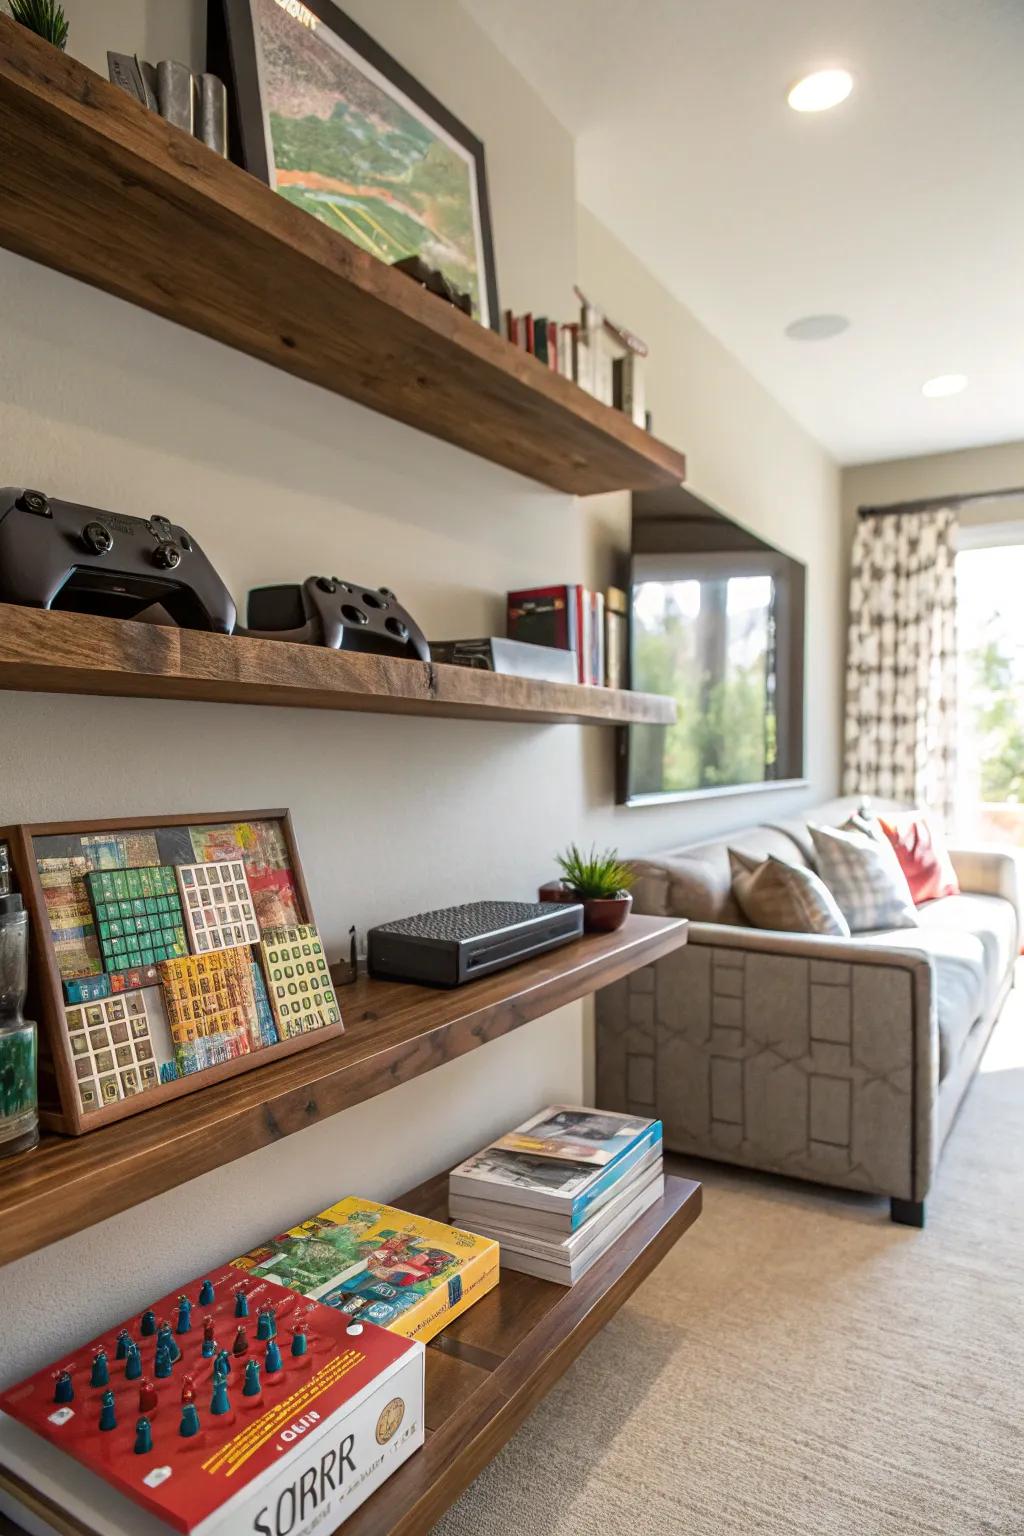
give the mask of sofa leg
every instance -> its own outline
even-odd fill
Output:
[[[895,1223],[917,1228],[925,1228],[925,1203],[921,1201],[911,1201],[893,1198],[890,1203],[891,1207],[891,1220]]]

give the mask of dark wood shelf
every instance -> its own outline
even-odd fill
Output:
[[[215,634],[107,618],[0,604],[0,689],[206,701],[516,722],[602,724],[671,723],[677,714],[674,700],[660,695],[519,678],[475,669],[331,650],[322,647]]]
[[[636,1221],[577,1284],[569,1288],[503,1269],[499,1285],[435,1338],[427,1348],[426,1393],[427,1443],[341,1526],[347,1536],[423,1536],[499,1451],[582,1350],[697,1219],[701,1209],[701,1185],[669,1175],[664,1198]],[[61,1511],[46,1490],[33,1490],[4,1470],[1,1483],[64,1536],[95,1536],[90,1528]],[[447,1173],[394,1200],[397,1206],[447,1220]]]
[[[45,1133],[38,1148],[0,1163],[0,1263],[9,1262],[423,1074],[662,957],[686,942],[687,923],[683,920],[632,916],[618,933],[589,935],[544,955],[450,991],[364,978],[338,991],[346,1030],[342,1035],[297,1054],[73,1139]]]
[[[388,267],[83,66],[2,16],[0,33],[0,244],[382,413],[560,490],[577,494],[663,488],[685,479],[685,458],[512,344]]]

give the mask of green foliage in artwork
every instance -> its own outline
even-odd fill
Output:
[[[62,50],[66,47],[69,30],[69,25],[63,7],[55,0],[9,0],[9,11],[14,20]]]

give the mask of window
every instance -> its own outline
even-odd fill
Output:
[[[1024,544],[1002,544],[960,550],[956,564],[958,621],[960,741],[955,833],[963,838],[1008,842],[1024,846],[1024,603]]]

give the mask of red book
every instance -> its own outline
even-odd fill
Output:
[[[505,326],[507,339],[515,345],[519,345],[519,339],[520,325],[519,318],[515,316],[511,309],[505,310]]]
[[[534,343],[534,318],[532,313],[527,313],[523,318],[524,333],[523,336],[523,345],[526,351],[533,354],[535,350]]]
[[[549,365],[553,370],[558,371],[558,324],[554,321],[547,321],[547,356]]]
[[[581,617],[580,588],[573,584],[509,592],[507,599],[507,632],[510,639],[570,650],[580,659]]]

